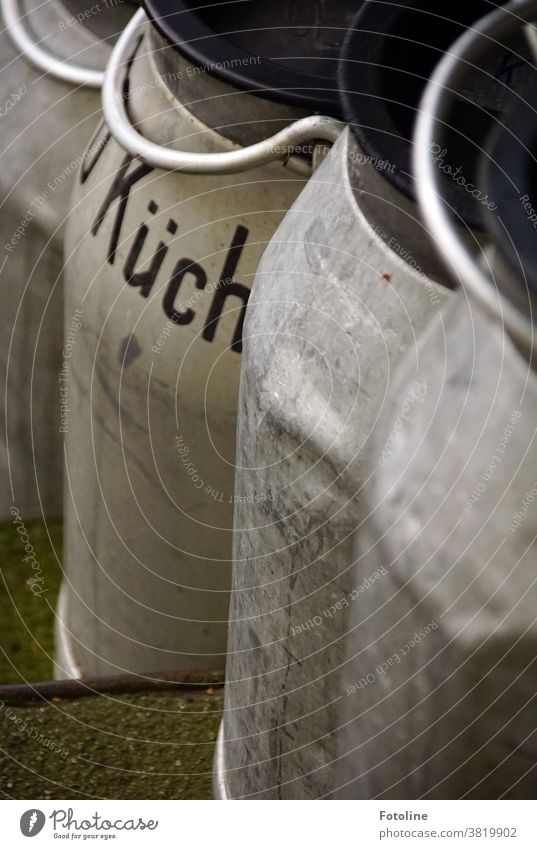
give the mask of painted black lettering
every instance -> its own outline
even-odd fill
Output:
[[[140,294],[144,297],[148,297],[168,251],[168,244],[160,242],[147,270],[139,273],[135,269],[144,246],[149,230],[145,222],[139,228],[132,246],[127,257],[123,271],[124,278],[129,285],[140,288]],[[150,201],[147,209],[154,215],[158,210],[158,206],[154,201]],[[175,232],[171,224],[177,226],[171,219],[168,225],[168,232]]]
[[[112,228],[107,257],[109,263],[113,265],[131,189],[134,185],[150,173],[153,169],[144,163],[140,164],[131,172],[127,173],[133,160],[128,154],[124,159],[121,166],[117,172],[107,194],[91,228],[92,235],[96,236],[108,211],[114,202],[119,199],[114,223]]]
[[[111,137],[111,135],[104,121],[102,121],[98,127],[84,155],[82,166],[80,170],[80,183],[84,184],[94,169]]]
[[[196,288],[200,290],[204,289],[207,283],[207,275],[201,266],[192,260],[184,258],[178,261],[168,285],[163,301],[164,310],[169,319],[176,324],[183,325],[191,323],[195,317],[195,313],[191,308],[187,308],[184,312],[179,312],[174,308],[175,299],[185,276],[190,274],[194,276]]]
[[[249,289],[242,284],[236,283],[233,279],[249,233],[245,227],[239,226],[236,230],[231,246],[226,258],[222,274],[206,320],[202,335],[205,340],[210,342],[214,340],[218,324],[223,312],[226,299],[232,296],[242,299],[243,304],[232,342],[231,349],[239,353],[242,351],[242,334],[246,308],[250,293]]]
[[[522,59],[515,59],[512,53],[505,53],[500,62],[495,75],[496,79],[501,80],[503,79],[504,84],[509,87],[512,87],[514,80],[514,72],[528,63]]]

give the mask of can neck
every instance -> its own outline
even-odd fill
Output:
[[[414,269],[416,273],[432,280],[449,289],[454,288],[454,283],[446,273],[445,267],[435,252],[430,248],[428,235],[424,226],[416,203],[398,188],[393,178],[394,163],[368,151],[362,147],[354,135],[349,132],[346,150],[346,166],[349,186],[352,190],[354,200],[372,230],[388,249]]]
[[[261,0],[176,0],[172,4],[167,0],[143,0],[143,6],[154,28],[167,40],[168,44],[188,58],[192,64],[212,69],[213,75],[232,86],[247,92],[263,91],[265,98],[306,110],[308,114],[316,112],[341,118],[341,105],[336,81],[337,65],[343,39],[362,0],[338,0],[330,3],[325,0],[288,0],[272,5]]]
[[[147,43],[152,63],[162,83],[174,99],[205,125],[234,142],[243,145],[256,143],[274,134],[296,120],[309,114],[307,110],[289,104],[279,103],[237,88],[218,78],[205,67],[194,63],[176,48],[171,46],[167,40],[151,26]]]

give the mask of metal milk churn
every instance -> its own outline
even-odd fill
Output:
[[[437,62],[455,38],[490,7],[485,3],[470,3],[446,17],[445,9],[422,3],[397,5],[367,2],[357,16],[343,49],[339,79],[346,117],[350,125],[317,170],[275,234],[258,269],[246,320],[238,421],[234,556],[225,713],[215,764],[215,794],[220,797],[313,798],[338,795],[343,664],[349,607],[384,575],[378,567],[356,580],[355,534],[368,514],[364,508],[372,440],[398,363],[447,300],[450,278],[437,262],[412,198],[411,135],[420,93]],[[460,96],[449,138],[452,168],[474,181],[477,158],[472,144],[460,139],[460,129],[472,125],[474,139],[485,138],[491,119],[487,111],[502,112],[511,94],[500,61],[485,82],[474,74]],[[442,187],[474,240],[481,222],[479,200],[446,173]],[[514,80],[519,69],[505,64]]]
[[[344,686],[332,695],[343,700],[345,730],[339,755],[348,795],[354,798],[533,798],[535,790],[536,559],[537,453],[536,442],[537,388],[533,342],[537,276],[534,253],[537,199],[535,189],[537,129],[534,58],[526,83],[506,115],[497,115],[486,146],[478,151],[482,163],[476,188],[489,198],[482,211],[487,234],[481,247],[462,240],[442,189],[439,163],[431,153],[437,143],[449,150],[443,129],[450,125],[455,107],[453,93],[465,87],[469,67],[484,67],[507,49],[520,58],[525,37],[535,51],[535,27],[524,29],[524,22],[537,19],[537,2],[525,2],[494,11],[455,44],[436,71],[424,97],[415,146],[416,177],[423,218],[449,272],[462,286],[399,366],[369,457],[365,521],[354,550],[357,585],[373,570],[383,574],[352,607],[348,628]]]
[[[2,0],[0,99],[0,182],[1,210],[0,225],[2,249],[0,309],[3,318],[0,340],[1,385],[0,488],[0,520],[6,520],[12,508],[27,518],[61,516],[62,495],[61,478],[62,460],[59,377],[63,334],[62,271],[62,229],[74,175],[80,164],[83,150],[97,123],[100,105],[98,90],[111,46],[107,41],[121,30],[132,5],[111,0],[101,0],[88,15],[86,2],[47,2]]]
[[[160,2],[145,3],[149,23],[141,10],[120,39],[108,66],[103,94],[105,120],[98,152],[90,152],[77,183],[67,229],[65,259],[67,267],[66,321],[81,320],[66,374],[70,411],[65,433],[66,479],[65,579],[58,611],[56,675],[101,674],[126,670],[140,674],[192,668],[221,670],[225,663],[230,575],[237,390],[242,347],[242,327],[253,276],[268,241],[312,171],[312,152],[318,141],[333,142],[341,132],[334,61],[354,10],[354,3],[285,3],[277,13],[264,3],[174,3],[172,12]]]

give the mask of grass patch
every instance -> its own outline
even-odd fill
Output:
[[[211,799],[211,770],[215,741],[222,714],[222,693],[202,693],[163,692],[120,695],[103,695],[33,704],[0,703],[0,791],[15,799]],[[17,528],[10,524],[0,526],[0,684],[42,681],[52,679],[54,613],[61,580],[62,522],[28,522],[25,527],[44,581],[38,587],[47,591],[36,596],[27,581],[36,575],[30,563],[24,561],[26,551]]]
[[[62,524],[58,521],[46,523],[35,521],[26,523],[26,529],[43,577],[43,587],[46,591],[40,596],[34,595],[28,582],[35,574],[30,564],[23,559],[27,554],[16,527],[11,523],[0,526],[0,684],[47,680],[52,678],[54,612],[62,574],[59,562],[62,550]]]

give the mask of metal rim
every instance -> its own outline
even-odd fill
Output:
[[[102,88],[104,77],[104,72],[84,67],[57,57],[42,48],[39,44],[34,41],[25,28],[24,21],[25,16],[20,9],[20,0],[0,0],[2,14],[7,34],[13,43],[29,62],[39,70],[69,84],[96,89]]]
[[[68,630],[67,625],[68,593],[68,589],[65,581],[62,581],[57,604],[55,628],[55,650],[54,677],[56,680],[69,678],[70,679],[80,679],[83,677],[82,670],[77,659],[71,635]]]
[[[282,131],[263,141],[247,147],[238,147],[234,150],[211,154],[186,152],[165,148],[145,138],[131,124],[126,106],[123,86],[125,73],[131,63],[147,23],[147,16],[141,8],[131,20],[114,48],[105,73],[102,95],[103,114],[109,129],[117,142],[131,155],[140,158],[153,167],[166,170],[200,174],[226,174],[242,172],[279,160],[285,160],[302,144],[315,140],[335,142],[345,125],[329,116],[313,116],[298,120]]]
[[[433,146],[439,142],[442,133],[449,124],[449,112],[467,70],[473,66],[482,67],[483,59],[497,48],[498,43],[517,28],[532,21],[537,15],[537,0],[513,0],[508,5],[493,11],[460,37],[440,62],[432,76],[423,96],[416,125],[414,152],[414,169],[416,177],[416,190],[422,215],[437,249],[448,267],[489,314],[501,320],[515,343],[531,356],[533,345],[533,325],[497,290],[494,280],[479,264],[476,257],[463,241],[454,218],[443,197],[439,171],[435,166],[432,152]]]
[[[213,796],[215,800],[226,801],[230,799],[226,782],[225,773],[224,727],[223,720],[218,731],[213,763]]]
[[[247,62],[253,56],[229,38],[220,38],[203,18],[203,12],[208,8],[215,9],[211,3],[202,4],[177,0],[170,9],[168,0],[142,0],[146,13],[152,24],[173,48],[191,60],[194,64],[204,66],[209,72],[236,87],[249,91],[256,89],[259,96],[282,103],[286,103],[314,111],[327,111],[335,117],[341,117],[340,101],[335,76],[314,76],[311,72],[277,64],[267,59],[260,65]],[[180,41],[176,40],[179,34],[173,24],[175,20],[180,20]],[[337,65],[337,56],[333,56],[333,63]],[[273,24],[278,25],[279,21],[275,20]],[[229,2],[222,5],[225,9]]]

